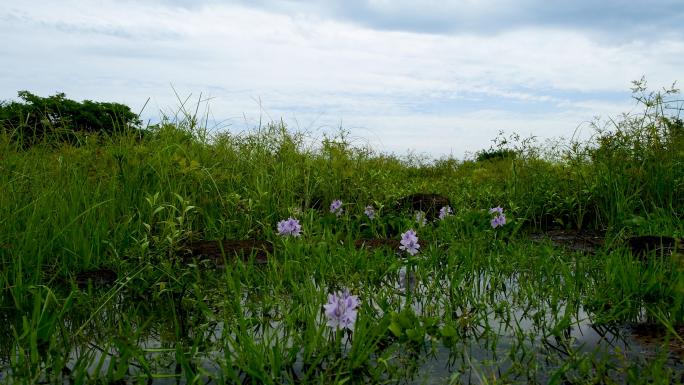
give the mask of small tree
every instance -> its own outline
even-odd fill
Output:
[[[101,133],[109,135],[130,130],[139,131],[141,122],[138,115],[132,112],[128,106],[117,103],[94,102],[89,100],[78,102],[66,98],[64,93],[60,93],[44,98],[33,94],[27,91],[19,91],[18,95],[22,102],[6,102],[0,103],[0,131],[10,134],[13,140],[18,141],[25,146],[29,146],[39,141],[63,141],[73,143],[78,143],[78,133]]]

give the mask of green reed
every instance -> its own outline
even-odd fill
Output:
[[[683,237],[684,176],[681,120],[664,108],[675,94],[649,94],[639,88],[644,114],[615,121],[591,141],[546,150],[528,140],[509,141],[516,156],[475,160],[443,159],[431,162],[374,153],[372,149],[352,146],[345,131],[315,143],[275,122],[241,135],[208,133],[193,115],[150,128],[148,134],[91,135],[76,145],[44,141],[26,149],[6,135],[0,135],[0,323],[0,377],[8,383],[99,383],[165,381],[188,383],[419,383],[438,373],[444,382],[505,383],[515,382],[586,383],[680,381],[682,367],[674,364],[666,344],[678,341],[684,319],[682,254],[636,257],[624,245],[625,237],[647,233]],[[643,358],[616,354],[605,344],[585,347],[577,331],[590,326],[617,335],[630,325],[647,322],[668,330],[660,353]],[[200,240],[255,239],[272,242],[274,249],[263,266],[226,254],[219,269],[210,261],[183,258],[188,243]],[[587,229],[606,232],[605,244],[594,254],[569,251],[547,242],[531,242],[527,233],[552,229]],[[411,211],[401,211],[396,201],[414,191],[438,193],[449,197],[455,215],[420,226]],[[353,332],[328,328],[323,310],[328,294],[346,287],[362,300]],[[357,249],[353,241],[363,238],[399,238],[408,228],[417,231],[421,247],[416,257],[389,248]],[[78,273],[99,268],[113,269],[119,278],[107,287],[77,285]],[[276,223],[293,216],[302,224],[302,237],[279,237]],[[493,230],[487,209],[500,205],[506,209],[507,225]],[[342,199],[344,213],[339,217],[327,211],[332,199]],[[376,207],[376,218],[371,220],[363,213],[367,204]],[[400,270],[404,269],[406,286],[399,286]],[[427,369],[436,362],[442,368],[437,372]]]

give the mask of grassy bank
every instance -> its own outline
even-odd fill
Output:
[[[552,148],[513,138],[504,145],[478,153],[478,160],[411,161],[351,145],[343,133],[315,144],[275,123],[249,133],[208,135],[193,118],[152,127],[142,138],[138,133],[91,134],[67,145],[47,140],[25,147],[6,127],[0,139],[0,317],[4,326],[0,338],[0,379],[10,383],[114,383],[158,381],[193,383],[394,383],[437,379],[441,382],[666,383],[681,381],[682,367],[675,362],[684,322],[682,255],[650,251],[644,257],[631,252],[625,241],[640,234],[684,238],[684,131],[675,94],[650,94],[640,91],[643,112],[615,120],[587,142],[563,142]],[[256,263],[255,250],[237,260],[226,251],[219,262],[187,257],[189,245],[201,240],[258,240],[272,245],[264,264]],[[644,324],[663,335],[651,355],[630,354],[629,342],[619,345],[622,355],[609,343],[585,344],[576,331],[593,327],[618,340]],[[360,299],[356,323],[348,330],[329,327],[324,309],[329,294],[346,288]],[[453,215],[416,224],[414,211],[400,207],[402,198],[415,193],[436,193],[449,199]],[[601,245],[588,253],[562,248],[547,240],[533,243],[529,235],[552,231],[599,233]],[[380,238],[398,241],[409,228],[416,231],[421,246],[416,256],[392,247],[356,248],[356,240]],[[298,219],[303,230],[300,237],[278,235],[277,223],[290,217]],[[114,271],[116,280],[82,282],[83,272]],[[493,229],[489,208],[503,207],[507,224]],[[341,216],[328,211],[332,200],[343,201]],[[373,220],[363,212],[370,204],[376,212]]]

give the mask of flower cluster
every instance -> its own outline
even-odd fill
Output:
[[[503,215],[503,210],[504,209],[499,206],[492,208],[489,211],[490,214],[495,214],[491,221],[491,226],[494,228],[500,227],[505,225],[506,223],[506,219],[504,213]]]
[[[402,237],[399,248],[406,251],[411,255],[417,254],[420,247],[418,243],[418,238],[414,230],[411,229],[400,235]]]
[[[343,291],[334,293],[328,295],[328,303],[324,305],[325,313],[327,319],[327,325],[336,330],[345,328],[353,332],[354,325],[357,318],[357,309],[360,304],[360,302],[357,295],[350,295],[349,290],[345,288]]]
[[[297,237],[301,236],[301,226],[298,220],[291,217],[286,220],[281,221],[277,223],[278,234],[282,236],[287,236],[291,235]]]
[[[375,218],[375,209],[370,205],[369,205],[365,207],[364,214],[371,220]]]
[[[451,207],[449,206],[445,206],[441,208],[439,212],[439,219],[442,220],[446,218],[448,216],[453,214],[453,211]]]
[[[332,202],[330,206],[330,212],[337,215],[338,217],[342,215],[343,211],[342,206],[343,204],[341,200],[338,199],[333,201]]]
[[[427,224],[427,220],[425,212],[421,211],[416,211],[415,214],[415,220],[418,225],[421,226],[421,227],[426,225]]]

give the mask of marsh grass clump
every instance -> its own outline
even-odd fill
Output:
[[[432,162],[386,155],[353,145],[345,131],[312,144],[305,134],[290,131],[281,123],[271,123],[242,134],[212,133],[184,106],[141,135],[125,130],[98,136],[98,140],[43,142],[27,147],[17,143],[12,126],[0,121],[0,323],[0,380],[10,383],[142,383],[169,380],[187,383],[401,383],[434,379],[447,383],[476,382],[492,378],[505,383],[678,383],[684,370],[676,355],[684,325],[684,263],[678,242],[684,235],[682,124],[675,89],[653,94],[637,81],[634,96],[644,109],[642,114],[624,116],[599,127],[593,139],[548,149],[518,136],[498,140],[485,159],[442,159]],[[575,249],[557,240],[566,234],[592,234],[590,249]],[[663,340],[645,346],[634,331],[654,326]],[[631,249],[631,239],[659,240],[637,252]],[[415,211],[422,211],[420,227],[416,227]]]
[[[597,199],[595,211],[599,222],[606,225],[624,225],[631,219],[637,217],[649,217],[659,209],[671,210],[672,213],[682,213],[682,197],[684,191],[680,182],[684,179],[684,168],[682,162],[684,143],[684,128],[680,114],[681,102],[676,97],[678,90],[673,87],[662,92],[649,92],[646,87],[646,83],[643,79],[634,83],[633,91],[635,99],[644,107],[644,112],[633,115],[626,115],[620,120],[612,122],[609,126],[597,127],[599,134],[596,145],[585,150],[585,154],[591,159],[590,166],[595,182],[591,189],[604,192],[593,196]]]

